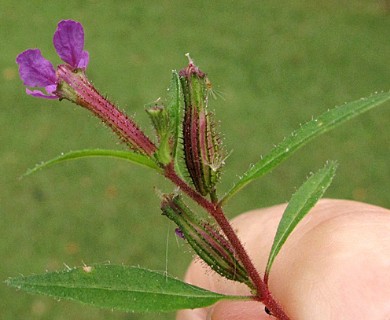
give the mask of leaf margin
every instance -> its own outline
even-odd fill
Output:
[[[224,295],[201,288],[184,282],[165,273],[138,267],[130,267],[122,265],[104,264],[92,264],[94,265],[71,268],[61,271],[49,272],[44,274],[27,276],[21,276],[7,279],[5,282],[8,286],[15,287],[30,293],[40,294],[57,299],[63,299],[70,300],[98,307],[129,312],[138,312],[142,313],[153,312],[171,312],[183,309],[207,307],[221,300],[248,300],[253,298],[246,296],[240,296]],[[116,291],[106,286],[104,281],[102,281],[102,288],[97,287],[93,282],[96,272],[100,272],[105,269],[110,269],[118,281],[118,276],[115,272],[121,269],[125,270],[124,274],[128,278],[129,284],[133,281],[128,277],[134,270],[133,278],[137,280],[141,279],[146,275],[152,278],[158,278],[157,285],[153,285],[153,288],[159,288],[165,283],[173,284],[183,288],[194,295],[188,297],[179,295],[177,289],[169,297],[168,304],[158,307],[154,298],[149,301],[143,302],[139,298],[140,291],[134,290],[133,302],[138,305],[129,308],[128,304],[131,299],[130,297],[122,298],[123,288],[118,287]],[[51,286],[37,283],[43,278],[58,277],[68,278],[73,281],[77,276],[81,276],[90,286],[82,286],[74,288],[70,285],[67,286],[60,282],[56,285]],[[61,288],[65,291],[74,289],[73,296],[49,294],[51,288]],[[119,294],[120,301],[114,301],[112,305],[102,293],[96,290],[105,290],[117,298]],[[88,297],[88,292],[86,300],[83,294],[77,295],[77,290],[89,290],[93,297]],[[167,301],[166,293],[158,293],[161,297],[161,301]],[[140,292],[147,294],[157,294],[154,292]],[[173,297],[178,297],[182,299],[173,299]],[[172,307],[176,303],[179,307]],[[26,284],[29,280],[32,284]],[[190,298],[187,302],[186,299]]]
[[[76,160],[89,157],[109,157],[116,158],[129,161],[136,164],[153,169],[160,171],[160,169],[156,162],[152,160],[148,157],[139,153],[134,152],[130,151],[114,150],[106,149],[82,149],[84,150],[69,151],[49,160],[39,163],[33,168],[28,169],[21,177],[22,178],[30,175],[44,168],[66,161]]]
[[[261,158],[258,162],[251,166],[231,188],[225,194],[219,201],[220,206],[224,204],[238,192],[250,183],[264,175],[274,168],[301,147],[316,137],[333,129],[339,125],[373,108],[390,100],[390,92],[381,92],[346,103],[343,105],[337,106],[323,113],[319,117],[307,122],[299,128],[293,131],[290,136],[286,138],[272,149],[267,155]],[[331,121],[327,118],[333,114],[341,111],[346,113],[336,121]],[[311,126],[317,129],[308,134],[301,132],[310,129]],[[290,141],[294,141],[294,145],[292,147]],[[352,107],[358,105],[355,109]],[[329,121],[326,124],[325,120]],[[344,110],[346,109],[353,109],[351,110]]]
[[[337,168],[337,162],[333,161],[328,161],[323,168],[312,174],[298,189],[292,196],[286,208],[278,225],[277,229],[269,255],[265,270],[265,279],[268,279],[271,268],[276,257],[279,253],[282,247],[299,222],[307,215],[326,191],[332,182]]]

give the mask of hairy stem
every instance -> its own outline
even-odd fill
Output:
[[[165,167],[165,176],[181,189],[185,193],[202,207],[210,214],[214,217],[219,226],[230,242],[247,272],[256,289],[256,294],[255,299],[265,304],[271,313],[277,318],[281,320],[289,320],[289,317],[284,312],[277,302],[274,299],[269,291],[268,286],[261,278],[258,272],[238,237],[224,213],[222,209],[219,205],[212,203],[191,187],[177,175],[172,164],[170,164]]]

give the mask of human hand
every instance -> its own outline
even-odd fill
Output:
[[[390,319],[390,210],[354,201],[325,199],[320,201],[298,225],[286,242],[274,262],[269,279],[270,291],[291,319],[307,320],[327,319]],[[268,256],[277,227],[286,204],[244,213],[231,221],[233,225],[257,268],[262,272],[265,268]],[[222,301],[209,308],[179,311],[176,320],[252,320],[271,319],[264,311],[264,307],[260,302]],[[227,294],[246,295],[250,293],[246,286],[226,279],[213,272],[207,265],[195,259],[190,265],[185,278],[186,282],[217,292]]]

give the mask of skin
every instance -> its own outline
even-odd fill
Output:
[[[346,320],[367,319],[390,320],[390,210],[367,204],[353,201],[324,199],[320,201],[298,225],[286,242],[275,260],[270,273],[269,285],[273,295],[291,319],[307,320],[342,319]],[[250,211],[235,218],[232,223],[258,270],[264,270],[277,226],[286,205],[284,204],[268,208]],[[209,308],[179,311],[176,320],[249,320],[274,319],[264,312],[264,305],[258,302],[222,301]],[[189,283],[220,293],[242,295],[249,295],[248,289],[241,284],[224,279],[212,271],[200,259],[195,259],[188,268],[185,279]]]

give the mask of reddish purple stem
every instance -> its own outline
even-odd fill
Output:
[[[213,204],[192,188],[177,175],[172,164],[165,167],[165,176],[180,188],[185,193],[201,206],[214,217],[220,227],[230,242],[247,272],[257,292],[255,299],[263,303],[275,317],[281,320],[289,320],[289,318],[273,297],[270,292],[267,284],[263,281],[246,251],[234,230],[224,214],[222,209],[220,206]]]

